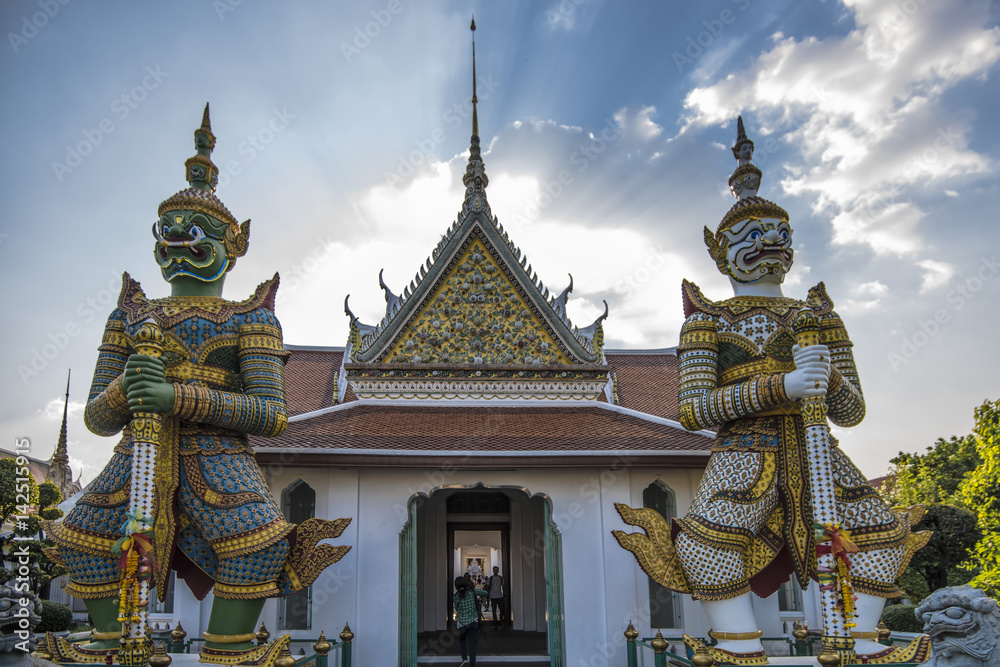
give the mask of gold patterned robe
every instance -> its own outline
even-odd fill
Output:
[[[253,296],[240,303],[213,297],[172,297],[150,300],[126,273],[119,301],[106,326],[85,415],[87,427],[101,436],[124,432],[111,459],[65,519],[51,527],[60,558],[70,572],[69,592],[82,599],[107,597],[118,594],[118,558],[111,553],[129,504],[132,450],[131,412],[120,383],[138,326],[151,317],[163,332],[167,380],[175,385],[175,408],[162,417],[155,462],[153,544],[157,565],[153,581],[162,600],[170,569],[176,570],[200,600],[212,587],[217,598],[254,599],[289,594],[310,584],[326,566],[338,560],[350,547],[318,545],[320,539],[338,537],[350,521],[310,519],[297,526],[286,521],[273,498],[246,435],[278,436],[287,427],[283,373],[285,354],[280,325],[272,312],[278,277],[260,285]]]
[[[794,370],[792,321],[801,308],[810,307],[821,323],[820,342],[830,348],[832,369],[827,396],[830,421],[839,426],[853,426],[864,418],[865,405],[847,333],[821,283],[810,291],[808,303],[788,298],[737,297],[718,303],[707,300],[693,283],[683,282],[685,317],[678,352],[680,363],[680,420],[687,429],[719,428],[708,465],[687,516],[675,520],[670,535],[647,510],[617,506],[625,522],[645,528],[648,536],[614,532],[620,544],[635,554],[644,571],[664,586],[708,600],[728,599],[752,591],[767,598],[794,572],[803,588],[816,573],[816,549],[809,476],[799,407],[784,394],[784,374]],[[835,446],[831,448],[831,468],[842,526],[851,532],[862,553],[854,554],[852,576],[857,591],[886,598],[900,594],[894,581],[929,535],[909,534],[923,510],[892,512],[850,460]]]

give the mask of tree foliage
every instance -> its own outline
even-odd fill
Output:
[[[920,600],[938,587],[970,583],[1000,600],[1000,402],[987,402],[975,410],[975,428],[970,435],[940,439],[923,454],[900,453],[893,460],[889,482],[883,489],[884,494],[893,505],[928,504],[930,509],[918,528],[936,531],[930,543],[917,554],[900,580],[900,585],[911,599]],[[976,520],[975,533],[969,526],[969,517],[961,514],[959,510],[970,511]],[[963,562],[959,557],[966,549],[969,555]]]
[[[38,504],[39,494],[38,486],[30,474],[19,476],[19,467],[14,458],[0,459],[0,524],[5,524],[14,516],[21,514],[18,508],[22,505],[26,494],[29,506]]]
[[[978,465],[967,477],[959,490],[959,496],[966,506],[976,513],[983,536],[974,549],[974,557],[979,573],[970,583],[996,599],[1000,599],[1000,400],[992,403],[987,401],[976,410],[974,435],[979,461]]]
[[[887,605],[883,611],[881,620],[885,622],[886,627],[895,632],[922,632],[923,628],[923,623],[917,619],[915,614],[916,606],[904,604]]]
[[[914,555],[907,570],[900,579],[900,585],[911,601],[917,603],[939,588],[969,583],[974,574],[960,567],[970,558],[970,551],[983,536],[977,525],[977,515],[962,508],[939,504],[929,506],[922,520],[913,529],[917,531],[928,530],[933,531],[930,542]]]
[[[978,466],[979,460],[975,439],[971,434],[960,438],[953,436],[948,440],[941,438],[923,454],[910,454],[901,452],[891,460],[892,465],[889,485],[884,493],[894,505],[907,506],[918,504],[941,504],[962,505],[961,501],[956,498],[957,491],[968,474]]]
[[[0,514],[5,522],[11,519],[13,530],[0,537],[0,561],[6,561],[11,567],[0,567],[0,584],[18,576],[16,572],[20,564],[19,557],[12,553],[14,549],[26,548],[28,552],[28,580],[33,592],[40,593],[44,591],[52,579],[66,573],[65,568],[53,561],[44,554],[43,550],[55,544],[45,537],[41,520],[56,520],[64,514],[55,506],[63,500],[59,488],[49,481],[38,486],[30,474],[18,477],[19,467],[14,459],[2,459],[0,463]],[[22,500],[26,489],[31,508],[26,508],[17,500]],[[29,513],[22,513],[23,509],[28,509]],[[23,520],[14,518],[24,516]]]

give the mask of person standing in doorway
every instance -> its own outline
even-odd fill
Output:
[[[475,667],[477,647],[482,618],[481,604],[487,597],[487,591],[475,589],[464,575],[456,578],[454,583],[456,591],[453,596],[453,603],[458,630],[459,644],[462,656],[462,662],[460,667]]]
[[[504,581],[503,576],[499,574],[499,566],[493,566],[493,574],[487,581],[487,585],[494,622],[498,621],[499,614],[499,620],[505,623],[507,620],[506,606],[504,604]]]
[[[483,608],[484,614],[489,612],[489,600],[487,586],[488,577],[484,579],[482,576],[476,578],[475,583],[475,588],[478,590],[482,590],[487,592],[487,595],[485,597],[485,603]]]

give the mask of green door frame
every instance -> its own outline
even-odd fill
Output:
[[[407,520],[400,532],[399,626],[398,667],[417,667],[417,555],[416,551],[417,509],[418,496],[413,496],[407,504],[408,515]],[[540,496],[543,508],[546,583],[547,635],[551,667],[566,667],[565,648],[566,644],[563,593],[561,534],[553,521],[551,501],[547,496]],[[448,536],[453,539],[453,525],[449,524]],[[526,489],[516,488],[528,495]],[[490,488],[509,488],[505,487],[485,487]]]
[[[551,500],[547,497],[543,497],[545,536],[545,557],[547,617],[547,634],[551,667],[566,667],[565,648],[566,644],[562,573],[561,535],[552,518]]]
[[[416,667],[417,663],[417,559],[416,546],[417,496],[408,501],[408,520],[400,532],[399,545],[400,568],[399,591],[399,626],[398,661],[399,667]]]

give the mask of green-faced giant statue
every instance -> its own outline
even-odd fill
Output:
[[[237,302],[222,299],[224,278],[248,248],[250,221],[239,224],[214,193],[218,172],[210,157],[215,144],[206,105],[202,126],[195,132],[196,155],[185,162],[188,187],[161,203],[153,229],[154,257],[171,289],[170,297],[150,300],[126,273],[120,298],[106,325],[85,413],[87,428],[100,435],[123,434],[110,461],[63,521],[51,527],[59,554],[70,573],[69,593],[85,601],[95,624],[94,642],[76,647],[50,637],[47,648],[57,662],[104,662],[108,650],[117,651],[123,630],[146,598],[133,598],[126,588],[146,574],[162,600],[171,569],[177,573],[200,600],[214,588],[214,601],[200,661],[217,664],[271,665],[288,640],[287,636],[258,648],[250,643],[264,600],[301,590],[350,548],[318,544],[319,540],[338,537],[350,519],[309,520],[297,526],[287,522],[272,497],[248,441],[248,435],[277,436],[287,425],[283,376],[284,352],[281,328],[273,312],[278,276],[262,284],[249,299]],[[137,475],[150,489],[147,510],[135,505]],[[135,466],[147,441],[154,442],[147,467]],[[150,335],[155,338],[156,354],[149,352]]]

